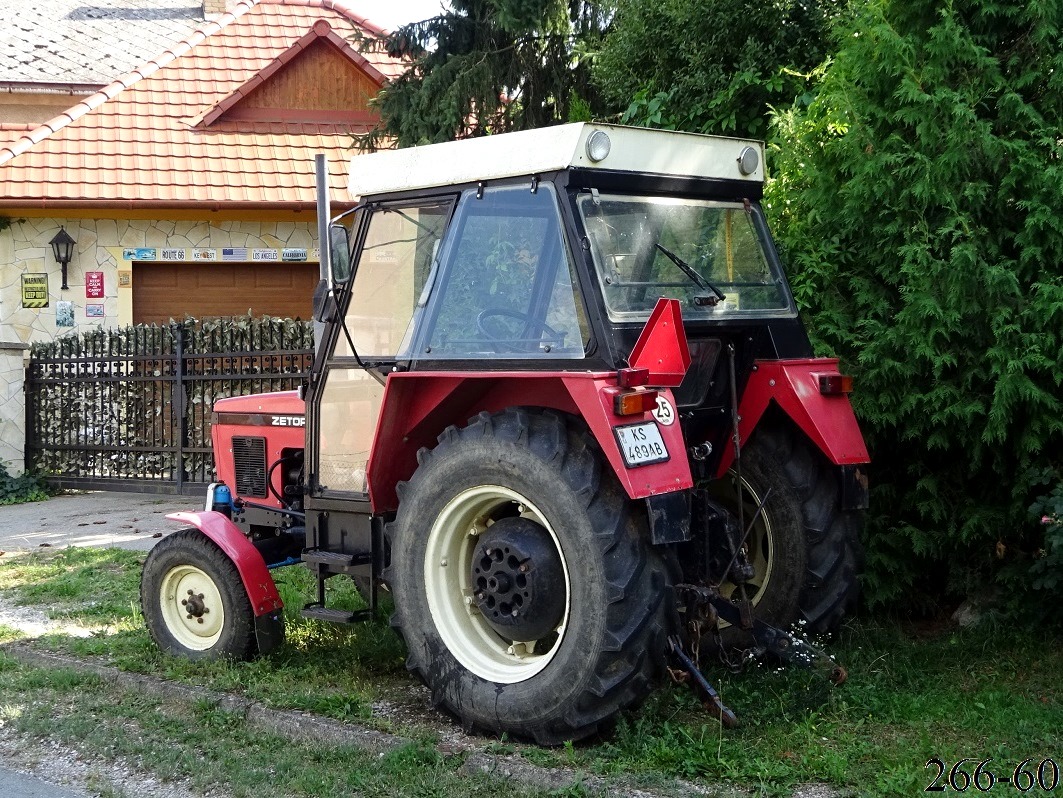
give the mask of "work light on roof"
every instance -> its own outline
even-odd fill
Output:
[[[751,175],[756,171],[759,165],[759,155],[756,148],[751,146],[747,146],[742,149],[738,158],[738,163],[741,174],[746,176]]]
[[[606,131],[598,130],[590,134],[586,142],[586,152],[587,156],[591,161],[596,163],[602,161],[609,155],[611,147],[611,141]]]

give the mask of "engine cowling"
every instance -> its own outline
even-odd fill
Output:
[[[296,390],[219,399],[215,402],[212,420],[212,439],[218,480],[227,483],[235,497],[260,503],[281,506],[279,498],[293,481],[293,471],[298,471],[305,446],[305,403]]]

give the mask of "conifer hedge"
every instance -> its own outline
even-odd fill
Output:
[[[997,583],[997,596],[1022,600],[1063,587],[1063,528],[1059,524],[1063,454],[1063,188],[1063,7],[1056,1],[939,3],[926,0],[864,1],[840,31],[839,50],[820,74],[814,101],[777,116],[771,212],[809,328],[822,353],[839,354],[857,379],[853,398],[874,458],[866,594],[875,603],[970,592]]]

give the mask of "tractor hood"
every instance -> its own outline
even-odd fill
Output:
[[[298,391],[284,391],[218,399],[214,404],[215,416],[243,415],[295,416],[302,417],[305,412],[305,402],[300,396]],[[276,426],[288,426],[286,423]],[[219,423],[217,417],[214,423]]]

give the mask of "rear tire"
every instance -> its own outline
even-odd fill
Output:
[[[741,468],[745,499],[745,520],[748,525],[763,497],[768,496],[764,511],[749,538],[749,553],[756,575],[746,590],[756,609],[756,617],[785,630],[800,621],[807,633],[833,632],[855,604],[859,591],[858,576],[862,562],[862,549],[859,541],[863,512],[842,510],[838,470],[788,425],[770,425],[758,430],[742,452]],[[713,485],[714,498],[734,513],[736,505],[735,473],[733,469]],[[740,639],[736,629],[724,629],[724,644],[737,645]],[[721,588],[726,595],[734,587],[726,584]]]
[[[430,687],[434,704],[457,715],[467,728],[510,734],[550,745],[589,736],[607,726],[620,710],[634,706],[646,696],[662,667],[671,596],[669,577],[659,556],[648,547],[644,513],[636,512],[590,437],[569,429],[560,416],[511,410],[493,415],[482,413],[463,429],[447,428],[435,449],[420,451],[419,467],[410,482],[400,486],[399,514],[387,528],[392,560],[385,574],[397,607],[392,622],[408,644],[407,667]]]
[[[159,542],[150,552],[144,564],[141,582],[141,606],[148,630],[160,649],[170,654],[194,660],[227,658],[248,659],[256,653],[255,623],[252,608],[236,566],[216,544],[196,529],[186,529],[175,533]]]

